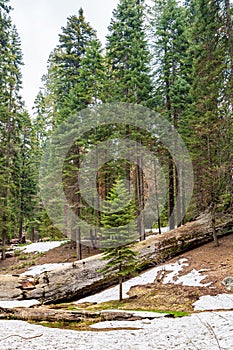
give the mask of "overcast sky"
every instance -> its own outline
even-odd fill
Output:
[[[104,43],[107,32],[107,28],[110,23],[113,9],[117,6],[119,0],[28,0],[10,0],[10,4],[14,9],[11,13],[12,20],[16,25],[21,39],[25,65],[22,70],[23,76],[23,96],[27,106],[30,110],[41,85],[41,77],[46,71],[48,57],[53,48],[58,44],[58,35],[61,31],[61,27],[66,25],[67,21],[67,17],[74,14],[78,15],[79,8],[82,7],[87,21],[96,29],[99,39]]]

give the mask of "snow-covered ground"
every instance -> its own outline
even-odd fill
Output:
[[[159,229],[157,228],[153,229],[145,229],[145,232],[148,233],[152,233],[157,234],[159,233]],[[169,227],[161,227],[161,233],[164,233],[169,231]]]
[[[47,263],[49,264],[45,264],[33,266],[28,269],[28,270],[21,274],[23,276],[35,276],[40,274],[46,271],[47,272],[48,272],[59,269],[65,267],[70,267],[74,264],[72,263]],[[78,261],[78,263],[82,263],[94,260],[95,259],[100,258],[103,256],[100,254],[98,255],[96,255],[88,257],[80,261]]]
[[[43,242],[38,242],[27,245],[28,246],[17,248],[22,250],[24,253],[43,253],[60,246],[68,242],[67,240],[63,241],[59,241]]]
[[[152,237],[156,237],[154,236],[159,234],[159,229],[155,228],[157,229],[145,229],[145,233],[147,234],[146,240],[150,239]],[[169,232],[169,227],[162,227],[161,229],[161,233],[164,233]]]
[[[198,311],[209,310],[233,310],[233,294],[219,294],[215,296],[208,296],[210,295],[203,296],[193,304],[194,306],[194,310]]]
[[[157,277],[159,272],[163,273],[167,273],[163,280],[163,284],[171,283],[178,284],[180,283],[186,286],[202,286],[204,287],[210,284],[202,284],[201,282],[206,276],[195,270],[186,275],[178,276],[185,266],[188,266],[187,259],[181,259],[174,263],[166,264],[153,268],[146,272],[123,283],[123,298],[128,298],[128,293],[131,287],[139,285],[145,285],[154,282]],[[97,303],[106,302],[112,300],[118,300],[119,296],[119,288],[120,287],[116,286],[105,290],[97,294],[79,300],[75,303],[90,302]]]
[[[85,350],[171,350],[193,350],[197,349],[202,350],[229,350],[233,349],[233,312],[226,312],[216,313],[205,312],[200,314],[176,319],[164,318],[157,318],[152,320],[146,319],[139,321],[114,321],[97,324],[95,327],[100,329],[100,331],[87,331],[79,332],[75,331],[50,328],[34,325],[21,321],[0,321],[0,346],[1,350]],[[105,331],[100,328],[115,328],[109,331]],[[127,326],[127,330],[121,330]]]
[[[21,274],[23,276],[35,276],[40,274],[46,271],[48,272],[51,271],[64,267],[68,267],[72,265],[72,263],[52,263],[50,264],[44,264],[30,267],[28,270]]]
[[[38,300],[32,299],[30,300],[0,300],[0,307],[9,309],[14,308],[22,307],[26,308],[31,307],[36,305],[40,305],[40,302]]]

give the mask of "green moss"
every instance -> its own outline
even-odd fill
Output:
[[[150,310],[148,311],[150,312],[161,313],[170,314],[168,315],[173,315],[175,317],[181,317],[188,316],[191,314],[187,312],[176,311],[166,310]],[[147,311],[149,310],[137,310],[140,311]]]

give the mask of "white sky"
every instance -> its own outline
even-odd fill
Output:
[[[41,85],[41,76],[46,73],[47,61],[50,53],[58,43],[58,34],[61,33],[61,27],[66,25],[68,16],[74,15],[78,15],[79,8],[82,7],[84,11],[84,16],[97,31],[98,38],[104,43],[107,32],[107,28],[110,23],[113,9],[117,6],[119,0],[27,0],[10,0],[10,5],[15,9],[11,13],[12,21],[17,27],[21,39],[24,58],[24,66],[22,70],[23,78],[23,97],[29,110],[30,110]]]

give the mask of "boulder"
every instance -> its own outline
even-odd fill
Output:
[[[228,291],[233,291],[233,277],[229,276],[227,277],[225,277],[222,282],[222,283],[226,288]]]

